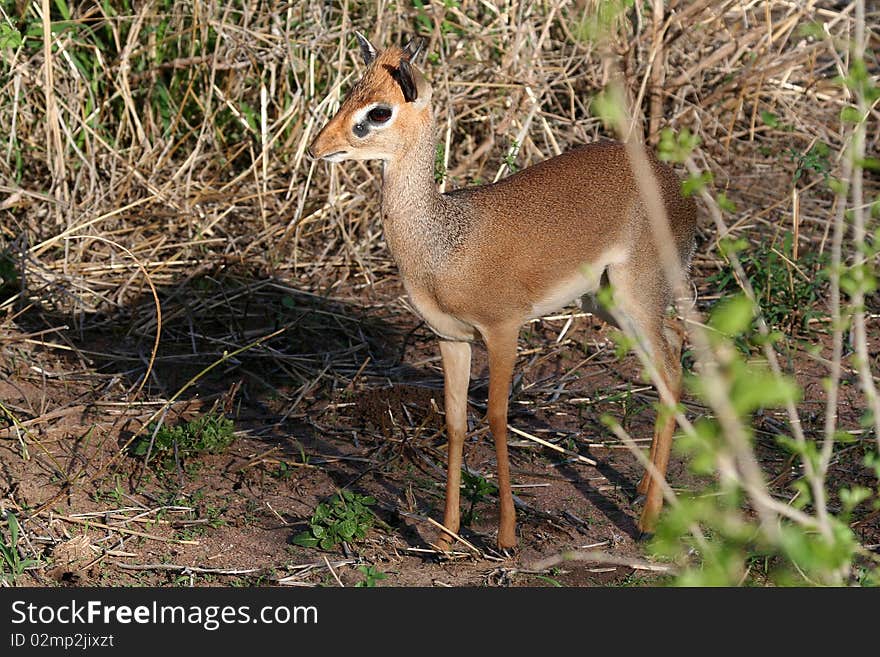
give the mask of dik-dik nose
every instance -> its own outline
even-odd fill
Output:
[[[306,153],[310,159],[316,159],[317,157],[316,153],[321,153],[319,142],[324,131],[320,131],[312,140],[309,144],[306,150]]]
[[[327,150],[326,139],[324,139],[324,133],[322,130],[310,143],[306,149],[306,153],[310,159],[320,159],[327,154]]]

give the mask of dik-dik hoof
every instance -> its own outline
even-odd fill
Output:
[[[515,530],[505,531],[500,529],[499,531],[497,542],[497,546],[500,552],[507,554],[506,553],[515,551],[517,547],[517,541],[515,533]]]
[[[441,533],[438,537],[434,544],[437,549],[444,552],[451,552],[454,539],[450,535],[445,533]]]
[[[638,529],[643,534],[653,535],[655,530],[662,503],[662,497],[659,501],[651,499],[649,495],[637,524]]]
[[[506,559],[514,559],[517,555],[518,550],[515,546],[514,548],[498,548],[499,553]]]

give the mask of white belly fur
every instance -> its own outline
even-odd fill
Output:
[[[596,262],[582,264],[573,275],[550,288],[543,298],[533,304],[531,317],[536,318],[557,311],[586,294],[594,294],[599,288],[602,275],[607,266],[611,264],[622,263],[625,259],[625,253],[618,250],[613,250],[603,254],[602,258]]]

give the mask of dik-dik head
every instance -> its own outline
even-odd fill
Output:
[[[431,86],[412,64],[422,46],[421,39],[416,38],[402,48],[391,47],[379,53],[363,35],[355,32],[367,70],[363,77],[352,87],[335,116],[326,124],[309,147],[309,153],[314,157],[336,162],[351,159],[371,159],[392,160],[403,153],[417,136],[430,126],[432,121],[430,108]]]

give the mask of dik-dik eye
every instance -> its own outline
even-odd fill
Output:
[[[386,122],[391,118],[392,114],[391,108],[383,106],[377,106],[370,110],[367,115],[370,122],[377,124],[382,124]]]

